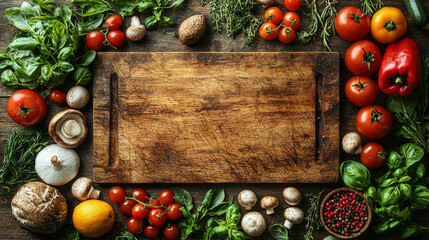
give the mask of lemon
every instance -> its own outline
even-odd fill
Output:
[[[99,200],[88,200],[81,203],[75,207],[72,218],[74,226],[78,232],[84,236],[92,238],[97,238],[111,230],[114,225],[114,221],[115,217],[114,212],[111,206],[107,203],[103,201]]]

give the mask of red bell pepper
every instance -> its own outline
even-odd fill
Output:
[[[412,39],[408,37],[405,37],[389,45],[386,50],[382,59],[378,79],[378,84],[381,91],[388,95],[399,94],[397,95],[404,96],[409,95],[419,82],[421,77],[421,54],[417,43]]]

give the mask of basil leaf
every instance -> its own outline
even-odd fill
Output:
[[[405,158],[406,167],[408,168],[415,163],[420,161],[424,154],[424,153],[423,149],[411,143],[406,143],[408,144],[404,144],[400,147],[400,151],[401,153]]]
[[[387,187],[381,191],[381,199],[380,204],[383,206],[388,206],[396,204],[400,199],[401,193],[397,187]]]
[[[405,97],[402,97],[397,95],[393,96],[393,95],[389,96],[387,100],[387,109],[392,112],[397,113],[407,112],[410,115],[410,117],[415,110],[418,102],[418,95],[414,93],[411,94]]]
[[[46,64],[42,66],[41,71],[41,76],[45,79],[43,80],[47,80],[51,77],[52,73],[52,66],[50,64]]]
[[[60,70],[64,72],[68,72],[66,73],[73,71],[74,69],[73,65],[66,61],[62,61],[58,63],[60,64],[58,65]]]
[[[393,174],[395,178],[400,178],[405,174],[405,170],[403,168],[399,168],[395,170]]]
[[[413,195],[411,199],[412,206],[416,208],[416,209],[423,210],[429,205],[429,189],[426,187],[422,185],[417,185],[414,189]]]
[[[145,25],[147,30],[151,30],[155,28],[157,26],[158,22],[158,19],[157,21],[156,16],[150,16],[145,19]]]
[[[52,26],[51,41],[55,49],[59,49],[63,48],[67,41],[68,36],[68,32],[66,26],[62,23],[59,21],[54,21]]]
[[[273,224],[275,225],[271,225],[268,230],[270,234],[274,239],[279,240],[288,240],[290,239],[288,233],[288,229],[287,231],[286,227],[281,224]]]
[[[400,178],[398,182],[401,183],[406,182],[412,179],[411,178],[410,176],[404,176]]]
[[[207,215],[212,216],[218,216],[222,215],[226,213],[228,209],[233,203],[234,198],[231,198],[231,200],[227,202],[223,202],[215,208],[208,212]]]
[[[397,180],[393,178],[389,178],[391,179],[387,179],[384,181],[383,182],[380,186],[381,187],[388,187],[396,183]]]
[[[219,226],[218,226],[214,228],[213,229],[213,233],[217,235],[226,235],[228,232],[228,227],[221,225]]]
[[[185,0],[177,0],[171,5],[169,6],[172,7],[176,7],[181,5],[184,1]]]
[[[4,71],[3,72],[1,75],[1,81],[3,85],[11,87],[16,87],[20,86],[20,84],[15,74],[9,69],[8,69]]]
[[[197,209],[197,213],[203,210],[204,209],[208,209],[209,204],[210,205],[213,194],[213,191],[211,190],[209,190],[205,195],[202,202],[199,205]]]
[[[400,186],[400,189],[402,193],[406,198],[410,198],[412,195],[412,189],[410,185],[405,183],[402,183],[398,186]]]
[[[233,229],[231,232],[231,238],[234,240],[245,240],[246,238],[245,234],[243,232]]]
[[[225,193],[223,189],[218,189],[213,192],[211,203],[209,209],[210,210],[214,209],[215,208],[221,204],[224,201],[225,197]]]
[[[379,233],[385,233],[388,229],[389,227],[387,222],[385,222],[379,225],[374,225],[373,228],[374,232]]]
[[[30,26],[29,20],[33,17],[40,16],[40,7],[35,5],[34,9],[29,3],[23,2],[20,9],[16,7],[10,8],[5,10],[5,14],[9,21],[17,28],[25,32],[35,33],[33,32],[35,32],[31,25]]]
[[[147,13],[151,12],[154,7],[155,7],[154,3],[150,0],[141,0],[137,2],[137,8],[140,13]]]
[[[361,191],[365,189],[370,186],[370,175],[369,171],[363,164],[353,161],[349,160],[342,163],[340,167],[340,173],[345,184],[350,187]]]
[[[229,206],[227,211],[226,214],[226,220],[228,224],[238,224],[241,218],[241,214],[238,206],[234,204],[230,206]]]
[[[71,47],[65,47],[63,48],[59,51],[57,59],[58,58],[60,60],[64,61],[68,59],[72,54],[73,52],[73,48]]]
[[[177,203],[183,207],[185,207],[189,212],[191,211],[193,207],[192,198],[191,194],[186,190],[182,188],[176,188],[174,191],[174,196],[176,203]]]
[[[389,155],[389,156],[387,160],[387,165],[389,169],[396,169],[400,167],[404,164],[404,160],[403,159],[399,154],[399,153],[392,151]]]
[[[80,67],[75,71],[74,76],[74,77],[78,85],[85,85],[89,84],[92,80],[92,72],[90,68],[88,67]]]
[[[402,228],[401,239],[404,239],[414,237],[422,233],[422,230],[420,226],[414,223],[410,222],[410,223],[402,225],[405,226]]]
[[[177,25],[176,22],[174,22],[171,18],[163,16],[162,17],[161,22],[164,26],[169,27],[173,27]]]
[[[330,235],[330,236],[325,237],[323,240],[341,240],[339,238],[335,237]]]
[[[22,38],[17,38],[11,43],[10,44],[8,48],[11,49],[28,50],[32,50],[38,47],[41,44],[37,40],[31,37],[20,37]]]
[[[96,52],[93,50],[89,50],[91,51],[87,51],[82,57],[80,64],[80,66],[84,66],[86,67],[90,65],[94,60],[96,56]]]
[[[418,166],[417,171],[416,169],[416,174],[419,178],[423,178],[425,175],[425,171],[426,173],[425,165],[421,163]]]

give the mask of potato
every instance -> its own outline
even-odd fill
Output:
[[[191,45],[198,41],[204,34],[206,30],[206,19],[205,15],[195,15],[186,19],[180,26],[178,30],[179,38],[181,42],[185,45]]]

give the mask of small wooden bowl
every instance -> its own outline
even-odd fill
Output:
[[[359,236],[367,230],[371,222],[372,218],[372,211],[365,197],[359,192],[353,189],[344,187],[346,188],[339,188],[332,191],[324,198],[321,204],[320,211],[320,219],[323,226],[330,234],[338,238],[343,239],[351,239]],[[352,232],[350,236],[347,236],[333,232],[326,224],[324,219],[323,212],[323,207],[324,207],[326,203],[332,195],[337,193],[339,192],[352,192],[361,197],[364,201],[367,206],[368,215],[368,219],[366,223],[363,227],[359,232],[353,233]]]

